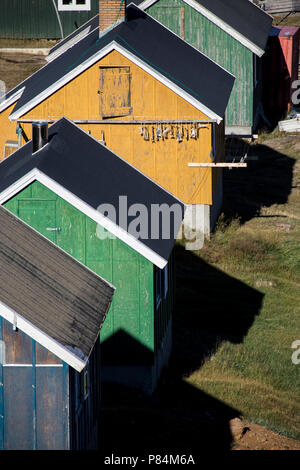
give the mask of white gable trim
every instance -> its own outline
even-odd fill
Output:
[[[0,112],[4,111],[6,109],[11,105],[15,103],[21,96],[25,88],[25,85],[24,87],[16,92],[9,98],[5,100],[5,99],[1,102],[0,103]]]
[[[35,181],[38,181],[61,197],[66,201],[72,205],[99,224],[125,243],[161,269],[169,262],[134,237],[125,230],[106,217],[65,188],[42,172],[36,168],[29,172],[5,190],[0,195],[0,204],[3,204],[27,186]]]
[[[112,42],[96,53],[88,59],[65,75],[60,79],[20,108],[18,111],[13,111],[9,117],[10,120],[13,121],[19,118],[59,89],[75,78],[81,73],[101,59],[106,55],[114,50],[119,52],[148,73],[191,104],[210,118],[215,120],[219,123],[222,121],[223,117],[218,115],[208,108],[169,79],[157,71],[125,48],[119,45],[116,41],[112,41]]]
[[[142,61],[137,57],[126,49],[118,44],[116,50],[126,57],[155,78],[184,99],[191,104],[197,109],[202,112],[210,118],[215,120],[219,123],[224,119],[215,113],[191,95],[183,90],[177,85],[169,79],[146,63]]]
[[[244,36],[218,17],[194,0],[183,0],[186,4],[193,8],[204,16],[227,33],[246,47],[255,54],[260,57],[264,54],[264,50],[260,48],[251,41]],[[148,8],[159,0],[145,0],[137,7],[143,10]]]
[[[0,315],[12,324],[14,324],[23,332],[29,336],[69,365],[79,372],[81,372],[85,366],[88,358],[84,360],[80,359],[79,357],[72,353],[70,349],[62,345],[57,341],[52,338],[12,309],[0,301]]]

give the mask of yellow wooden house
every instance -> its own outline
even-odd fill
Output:
[[[203,209],[203,231],[208,233],[221,203],[221,169],[208,167],[193,168],[187,165],[194,162],[213,163],[224,161],[224,115],[234,82],[233,76],[138,8],[130,4],[126,10],[126,16],[109,29],[97,28],[37,72],[9,94],[0,106],[0,148],[4,150],[6,141],[18,140],[20,146],[31,138],[32,121],[45,120],[50,124],[63,116],[67,117],[109,148],[185,203]],[[10,153],[2,153],[2,158]]]

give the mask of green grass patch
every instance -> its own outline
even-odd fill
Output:
[[[281,204],[274,199],[274,204],[262,205],[255,217],[227,217],[223,214],[219,219],[215,232],[196,255],[199,259],[228,276],[223,278],[223,283],[228,282],[226,289],[232,297],[232,302],[228,304],[225,291],[217,290],[222,288],[215,280],[215,296],[223,296],[218,305],[231,320],[233,325],[239,322],[239,305],[241,318],[245,314],[250,302],[245,296],[245,290],[240,286],[245,286],[262,295],[263,299],[257,313],[253,315],[244,336],[224,334],[224,325],[216,329],[219,339],[214,350],[206,358],[202,366],[192,372],[187,381],[221,402],[238,410],[248,420],[264,426],[280,434],[300,440],[300,366],[292,363],[291,356],[294,351],[291,347],[293,341],[300,338],[300,216],[299,165],[295,164],[299,156],[299,139],[288,137],[273,137],[266,142],[279,160],[283,170],[277,173],[272,172],[272,159],[267,155],[268,166],[253,169],[253,195],[255,195],[256,181],[263,177],[266,182],[266,192],[268,174],[272,173],[272,186],[278,187],[286,172],[292,169],[294,177],[286,179],[286,192],[289,196],[283,199]],[[235,307],[235,319],[227,310]],[[266,153],[268,148],[261,144],[260,149]],[[211,336],[211,323],[206,332]],[[289,170],[284,165],[285,160],[289,165]],[[201,333],[205,339],[205,330]],[[235,204],[231,199],[228,204]],[[243,284],[236,285],[237,280]],[[200,303],[202,298],[199,293]]]

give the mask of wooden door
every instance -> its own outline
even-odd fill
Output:
[[[14,331],[12,325],[5,320],[0,318],[0,343],[1,349],[0,359],[0,449],[9,450],[63,450],[69,448],[68,394],[68,366],[47,350],[34,341],[30,337],[19,330]]]
[[[99,91],[100,99],[100,115],[105,118],[111,117],[124,116],[132,113],[131,104],[131,84],[130,67],[124,67],[100,67],[100,87]]]

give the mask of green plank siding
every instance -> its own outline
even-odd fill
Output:
[[[147,10],[147,12],[178,35],[182,36],[181,25],[181,10],[184,9],[184,39],[188,42],[235,76],[236,80],[228,106],[225,117],[226,126],[251,126],[253,122],[253,53],[224,31],[187,4],[181,0],[160,0]]]
[[[75,208],[39,183],[34,182],[5,204],[5,207],[75,258],[114,285],[116,290],[110,310],[101,331],[101,338],[102,342],[116,333],[121,329],[152,351],[154,351],[154,304],[153,281],[153,264],[117,238],[108,238],[101,241],[97,236],[97,224]],[[48,232],[47,228],[56,228],[61,230]]]
[[[60,39],[61,35],[55,10],[53,5],[52,0],[1,0],[0,33],[1,38],[23,39],[28,38],[38,39],[42,38],[55,39]],[[98,13],[98,0],[91,0],[91,11],[59,11],[64,33],[64,37],[68,35]],[[56,5],[59,2],[56,0]]]

